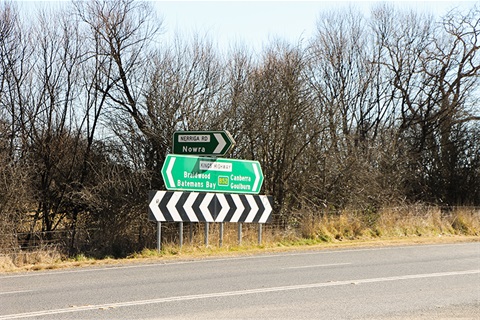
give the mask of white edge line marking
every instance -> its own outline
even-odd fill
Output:
[[[39,271],[16,274],[10,274],[6,273],[0,274],[0,279],[27,277],[48,276],[52,275],[74,273],[97,272],[126,269],[146,268],[164,266],[171,266],[187,264],[212,263],[221,261],[265,259],[276,258],[280,256],[292,256],[315,255],[319,255],[354,252],[375,251],[379,250],[383,251],[397,249],[411,249],[416,247],[423,248],[432,248],[456,246],[476,245],[478,243],[454,243],[450,244],[434,244],[422,245],[381,247],[348,249],[328,250],[320,250],[291,253],[277,254],[266,254],[251,256],[246,256],[222,258],[218,258],[195,260],[190,260],[171,262],[162,261],[158,263],[151,263],[115,266],[108,266],[101,268],[68,269],[63,271],[55,270],[56,271],[44,272]]]
[[[17,291],[1,292],[0,291],[0,295],[5,295],[14,294],[21,293],[32,292],[35,290],[17,290]]]
[[[335,264],[330,264],[312,265],[301,266],[291,267],[285,267],[281,269],[299,269],[312,268],[323,267],[340,266],[346,265],[350,265],[353,263],[333,263]]]
[[[69,313],[101,309],[157,304],[178,301],[185,301],[201,299],[215,298],[274,292],[277,292],[328,287],[363,284],[394,281],[431,278],[453,276],[475,274],[480,274],[480,269],[476,270],[472,270],[447,272],[422,274],[363,279],[306,284],[276,287],[263,288],[213,293],[209,293],[193,295],[167,297],[155,299],[131,301],[116,303],[93,305],[40,311],[6,315],[0,316],[0,320],[27,318],[40,316]]]

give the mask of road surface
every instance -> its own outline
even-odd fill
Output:
[[[480,242],[472,243],[306,251],[227,258],[216,258],[201,260],[118,265],[114,266],[0,275],[0,319],[146,319],[480,319]]]

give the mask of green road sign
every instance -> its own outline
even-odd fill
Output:
[[[263,174],[260,165],[258,161],[203,157],[169,154],[164,163],[161,171],[167,190],[179,190],[190,191],[213,192],[238,193],[258,194],[261,188],[263,181]]]
[[[173,154],[183,154],[205,156],[223,156],[228,153],[235,143],[235,141],[227,131],[176,131],[173,136]]]

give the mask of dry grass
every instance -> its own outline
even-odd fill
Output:
[[[406,207],[382,209],[374,213],[370,212],[344,211],[337,215],[304,215],[300,225],[301,237],[311,239],[317,239],[327,242],[335,241],[384,238],[425,237],[445,236],[450,235],[480,236],[480,208],[464,208],[453,211],[442,212],[441,208],[413,206]]]
[[[262,231],[262,243],[258,244],[258,224],[243,224],[241,245],[238,241],[238,224],[224,224],[224,234],[222,244],[220,247],[219,224],[210,224],[208,246],[205,246],[203,227],[198,228],[191,239],[188,229],[184,230],[184,245],[180,248],[178,243],[163,243],[161,253],[154,249],[145,249],[125,259],[106,259],[98,260],[79,255],[73,258],[68,258],[53,248],[45,248],[30,252],[21,252],[0,256],[0,272],[37,270],[101,264],[124,263],[131,261],[150,259],[191,259],[211,256],[249,254],[265,252],[292,250],[310,248],[349,246],[371,246],[413,243],[430,243],[464,241],[480,241],[480,208],[463,208],[452,211],[442,211],[440,208],[414,206],[410,207],[388,208],[375,212],[343,211],[337,214],[298,213],[292,216],[299,217],[291,225],[295,227],[282,228],[264,224]]]
[[[54,248],[39,248],[38,250],[32,251],[20,251],[0,256],[0,271],[5,270],[17,269],[26,270],[39,270],[47,268],[50,266],[54,266],[59,263],[65,260],[66,256],[59,251]]]

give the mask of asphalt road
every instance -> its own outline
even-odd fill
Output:
[[[29,318],[34,319],[480,319],[480,243],[472,243],[311,251],[164,263],[132,264],[116,266],[0,275],[0,320]]]

